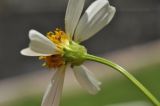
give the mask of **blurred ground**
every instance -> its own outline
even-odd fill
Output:
[[[6,102],[20,98],[22,98],[28,96],[36,95],[40,93],[44,92],[45,88],[49,82],[52,75],[52,72],[45,71],[41,70],[42,71],[35,72],[25,75],[19,76],[14,78],[10,78],[3,80],[0,81],[0,103]],[[109,59],[117,63],[118,63],[125,68],[130,71],[135,71],[133,70],[141,71],[140,69],[143,67],[147,67],[153,64],[160,64],[160,41],[156,41],[151,43],[139,46],[134,46],[130,48],[119,51],[113,52],[109,54],[102,56]],[[120,76],[116,71],[106,67],[106,66],[95,63],[91,62],[93,63],[86,63],[86,66],[94,72],[97,77],[103,81],[105,80],[110,81]],[[64,90],[66,94],[69,94],[74,91],[81,90],[73,76],[71,71],[68,71],[68,73],[66,77]],[[147,76],[145,76],[144,79],[147,79]],[[143,76],[142,72],[137,72],[142,74],[142,76]],[[151,77],[155,77],[152,74]],[[147,71],[153,71],[151,70],[147,69],[149,70]],[[154,87],[156,85],[153,85],[153,89]],[[154,83],[150,83],[151,85]],[[145,70],[142,71],[145,72]]]

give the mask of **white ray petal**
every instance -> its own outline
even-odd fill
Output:
[[[83,88],[87,90],[90,94],[96,94],[99,90],[100,92],[100,88],[99,85],[101,84],[98,80],[97,81],[93,75],[86,67],[82,66],[75,66],[73,67],[74,73],[75,75],[77,80]]]
[[[76,27],[82,12],[84,6],[85,0],[69,0],[66,12],[65,19],[65,30],[67,34],[68,35],[72,37],[74,33]]]
[[[80,20],[79,24],[77,25],[77,29],[76,29],[74,37],[76,41],[80,42],[86,40],[102,29],[104,27],[110,22],[114,15],[116,10],[115,9],[114,7],[109,4],[108,0],[95,0],[97,1],[93,2],[85,12],[81,19]]]
[[[29,33],[29,37],[31,41],[30,42],[29,48],[33,51],[41,54],[55,54],[57,48],[56,47],[54,43],[52,42],[46,37],[42,34],[35,30],[30,30]]]
[[[38,53],[34,51],[29,48],[24,48],[26,49],[22,49],[20,53],[25,56],[48,56],[52,54],[44,54]]]
[[[55,72],[50,84],[49,85],[43,97],[42,103],[41,106],[59,106],[60,102],[60,98],[62,94],[63,85],[65,72],[65,67],[67,66],[63,66]]]

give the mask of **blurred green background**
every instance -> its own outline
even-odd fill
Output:
[[[79,91],[81,92],[74,92],[68,93],[63,95],[61,102],[61,106],[107,106],[108,104],[121,103],[131,101],[129,102],[136,101],[144,101],[149,102],[147,98],[129,81],[125,78],[121,76],[117,77],[111,79],[113,80],[105,81],[103,81],[101,88],[102,86],[102,88],[100,92],[96,95],[90,95],[85,92]],[[160,73],[160,62],[159,64],[155,64],[135,70],[134,75],[150,90],[151,90],[154,95],[159,99],[160,99],[160,85],[159,83],[160,77],[159,78]],[[22,98],[15,101],[9,102],[11,103],[4,105],[7,106],[40,106],[41,101],[43,93],[38,95],[34,95],[29,97]]]

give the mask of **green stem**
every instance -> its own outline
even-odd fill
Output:
[[[88,60],[95,61],[109,66],[113,68],[114,69],[115,69],[130,80],[133,84],[141,90],[149,99],[155,106],[160,106],[160,102],[155,98],[157,97],[154,97],[152,93],[143,86],[145,85],[143,85],[131,74],[120,66],[114,63],[103,58],[88,54],[86,56],[87,61]]]

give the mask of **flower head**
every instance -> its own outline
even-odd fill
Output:
[[[81,17],[81,14],[84,6],[85,0],[69,0],[69,1],[66,12],[65,19],[65,32],[60,29],[56,29],[54,32],[50,32],[45,36],[35,30],[31,30],[29,31],[29,35],[30,43],[28,48],[21,50],[21,54],[28,56],[39,56],[40,59],[44,61],[44,66],[48,67],[50,69],[55,71],[54,75],[48,88],[45,93],[44,98],[43,96],[42,106],[58,106],[59,104],[60,98],[62,91],[63,85],[66,66],[71,65],[74,73],[78,82],[90,93],[93,94],[97,93],[100,89],[99,84],[100,86],[100,82],[95,79],[91,73],[85,66],[81,65],[85,60],[85,54],[87,54],[87,51],[85,47],[79,44],[81,42],[88,39],[89,38],[99,31],[110,22],[113,17],[115,13],[115,8],[109,4],[108,0],[97,0],[90,5],[89,7]]]

